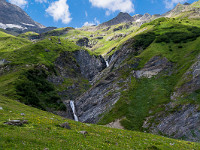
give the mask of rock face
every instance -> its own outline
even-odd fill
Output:
[[[128,84],[130,81],[130,77],[125,78],[127,79],[123,79],[119,78],[121,74],[119,73],[123,70],[125,70],[130,67],[135,68],[136,68],[138,64],[137,60],[134,65],[124,65],[126,66],[121,65],[121,62],[128,58],[129,55],[135,52],[135,50],[130,47],[131,42],[135,41],[132,38],[131,40],[123,45],[121,49],[117,51],[108,59],[110,66],[101,72],[95,76],[95,77],[92,81],[93,87],[83,94],[78,98],[75,100],[75,104],[77,109],[77,113],[79,120],[79,121],[83,122],[92,123],[96,123],[101,119],[100,115],[106,112],[108,112],[119,99],[121,95],[121,91],[127,90],[128,88]]]
[[[48,27],[47,28],[39,23],[38,23],[31,19],[29,15],[19,7],[15,5],[9,3],[4,0],[0,0],[0,28],[6,29],[6,30],[20,34],[21,33],[29,31],[33,31],[39,33],[41,33],[49,31],[56,28]]]
[[[85,37],[86,38],[83,38],[79,39],[76,43],[76,45],[81,46],[81,47],[84,46],[88,47],[89,39]]]
[[[146,120],[150,119],[154,119],[154,121],[151,125],[149,124],[144,123],[143,126],[144,128],[148,128],[149,129],[151,133],[158,134],[163,134],[173,138],[177,138],[186,140],[199,142],[200,136],[200,127],[199,129],[200,123],[200,119],[199,121],[200,115],[200,110],[199,112],[197,106],[193,105],[189,105],[179,106],[179,111],[177,111],[168,115],[166,112],[171,108],[174,106],[170,104],[169,103],[166,107],[166,108],[165,112],[160,113],[153,117],[153,116],[150,117]]]
[[[197,60],[189,69],[184,75],[182,80],[183,84],[182,83],[181,87],[177,88],[176,90],[173,94],[171,98],[174,100],[176,100],[176,98],[182,96],[190,94],[193,92],[194,92],[199,89],[200,89],[200,55],[199,57],[198,55]]]
[[[106,68],[106,63],[102,56],[98,56],[90,55],[87,51],[83,50],[78,51],[74,52],[74,56],[77,62],[80,67],[81,74],[90,81],[94,78],[95,75],[102,71],[102,70]]]
[[[78,50],[74,52],[71,52],[67,51],[60,54],[60,57],[57,58],[54,64],[55,64],[55,70],[57,71],[57,75],[52,75],[48,77],[48,81],[49,81],[55,85],[60,85],[67,79],[73,80],[77,80],[77,82],[76,82],[71,85],[67,87],[61,92],[58,93],[64,98],[66,94],[67,95],[67,99],[69,99],[73,100],[78,97],[81,93],[79,85],[79,78],[84,78],[89,80],[90,82],[94,77],[94,76],[106,68],[106,63],[104,59],[100,56],[98,56],[90,55],[87,51],[83,50]],[[87,90],[89,85],[85,85],[85,86],[81,88]]]
[[[148,78],[152,78],[151,77],[156,75],[160,72],[165,69],[168,69],[172,67],[172,64],[169,62],[168,61],[166,58],[161,58],[160,56],[156,56],[152,58],[152,60],[151,58],[147,64],[145,64],[144,68],[140,70],[135,72],[135,77],[138,78],[144,77]]]
[[[116,17],[109,21],[101,24],[97,27],[106,27],[118,24],[123,23],[130,22],[134,21],[133,17],[132,17],[127,13],[120,12]]]
[[[44,26],[32,20],[21,8],[17,6],[6,2],[7,1],[1,0],[0,3],[0,25],[3,24],[9,28],[9,27],[12,28],[12,25],[17,27],[18,28],[24,28],[22,29],[31,28],[44,28]]]

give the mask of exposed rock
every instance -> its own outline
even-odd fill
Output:
[[[119,26],[119,27],[113,29],[114,33],[116,31],[118,31],[123,29],[123,26]]]
[[[0,110],[3,110],[3,107],[0,107]]]
[[[44,26],[34,21],[19,7],[10,3],[8,3],[5,1],[0,1],[0,22],[3,24],[11,24],[16,25],[22,28],[29,28],[33,27],[38,28],[44,28]]]
[[[200,89],[200,56],[198,56],[197,60],[188,70],[184,75],[182,79],[183,85],[182,83],[181,87],[177,88],[176,90],[171,97],[171,99],[175,100],[177,98],[184,95],[186,96],[186,95],[190,94],[195,91],[199,89]]]
[[[155,56],[146,63],[143,69],[135,72],[135,76],[138,78],[144,77],[149,78],[151,78],[156,75],[160,72],[165,69],[167,69],[171,68],[172,64],[169,62],[168,61],[166,58],[162,58],[159,56]]]
[[[137,14],[133,16],[134,21],[138,22],[136,21],[138,20],[144,15],[138,14]]]
[[[39,33],[50,31],[51,30],[56,28],[54,27],[46,27],[36,22],[30,18],[25,11],[24,11],[19,7],[13,4],[7,2],[3,0],[1,0],[0,3],[0,28],[6,29],[6,30],[15,35],[17,34],[24,33],[28,31],[33,31]]]
[[[199,129],[200,123],[200,111],[198,111],[198,108],[194,105],[189,105],[179,106],[179,111],[176,111],[172,113],[166,113],[171,110],[169,109],[171,108],[170,103],[166,108],[165,112],[162,112],[158,114],[155,116],[150,117],[150,119],[145,122],[143,126],[143,127],[148,128],[148,130],[152,133],[160,134],[160,133],[168,136],[173,138],[177,138],[186,140],[199,142],[200,136],[200,127]],[[152,118],[154,120],[153,123],[147,124]]]
[[[152,17],[153,16],[147,13],[145,13],[140,19],[140,21],[147,21],[151,19]]]
[[[108,27],[114,25],[127,22],[131,22],[135,20],[127,13],[120,12],[116,17],[109,21],[101,24],[97,27],[99,28],[104,27]]]
[[[113,128],[124,129],[124,128],[121,124],[121,122],[120,124],[121,119],[119,119],[115,120],[115,121],[108,124],[105,126]]]
[[[4,123],[4,124],[18,126],[22,126],[23,124],[27,124],[29,122],[26,120],[11,120],[9,121]]]
[[[81,46],[81,47],[84,46],[88,47],[89,39],[86,37],[79,39],[76,43],[76,45]]]
[[[86,131],[80,131],[78,132],[84,135],[87,135],[89,133]]]
[[[104,38],[102,37],[96,37],[96,39],[100,39],[99,40]]]
[[[120,34],[115,35],[112,37],[110,37],[106,40],[112,41],[113,40],[117,40],[117,39],[126,37],[126,34],[124,34],[120,33]]]
[[[100,72],[104,69],[106,68],[106,63],[102,56],[98,56],[90,55],[87,51],[83,50],[78,50],[80,51],[75,51],[74,54],[75,58],[77,62],[80,67],[81,74],[85,77],[91,81],[94,77],[94,76]]]
[[[68,122],[67,122],[60,124],[60,127],[68,129],[71,129],[71,127],[70,127]]]
[[[83,94],[78,98],[75,101],[76,106],[77,110],[77,115],[79,119],[80,122],[94,123],[98,122],[101,117],[100,115],[106,112],[108,112],[119,99],[121,95],[121,91],[126,90],[128,87],[127,83],[131,82],[130,81],[130,76],[126,79],[119,79],[120,73],[120,71],[125,70],[130,68],[135,69],[138,65],[139,60],[137,59],[136,59],[134,64],[126,65],[125,66],[121,63],[131,55],[135,55],[134,54],[136,50],[130,47],[133,41],[134,43],[134,39],[131,39],[122,45],[122,46],[120,50],[116,51],[113,55],[108,58],[109,63],[109,67],[100,72],[95,76],[91,82],[93,86],[92,88]]]

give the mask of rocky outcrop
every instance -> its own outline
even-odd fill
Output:
[[[103,113],[107,112],[112,109],[113,105],[118,101],[121,95],[121,91],[127,90],[128,88],[128,84],[130,81],[130,76],[125,79],[119,77],[121,76],[120,72],[130,68],[135,69],[138,65],[138,61],[140,60],[136,60],[134,64],[130,65],[124,65],[121,63],[137,50],[133,49],[132,49],[130,45],[134,42],[134,39],[130,39],[128,42],[124,43],[120,49],[120,50],[116,51],[113,55],[109,57],[108,61],[109,63],[109,67],[105,69],[101,72],[95,76],[91,83],[92,83],[93,87],[91,88],[86,92],[78,98],[75,101],[77,112],[78,117],[81,122],[93,123],[97,123],[101,118]]]
[[[77,99],[75,101],[76,106],[77,110],[77,114],[79,119],[79,121],[83,122],[92,123],[97,123],[101,117],[100,115],[106,112],[108,112],[119,99],[121,94],[120,91],[120,90],[128,88],[126,87],[127,85],[126,84],[129,80],[123,81],[125,80],[119,80],[118,77],[119,76],[118,71],[115,72],[109,73],[107,76],[102,79],[101,80],[99,83],[95,84],[92,88],[82,95]],[[119,86],[120,83],[124,83],[124,86]]]
[[[200,111],[198,110],[198,106],[192,105],[193,104],[181,106],[172,105],[174,104],[172,103],[169,104],[165,106],[165,111],[160,113],[155,116],[151,116],[147,118],[143,125],[144,128],[148,128],[148,129],[151,133],[158,134],[162,134],[169,137],[181,139],[190,141],[194,141],[199,142],[200,140],[200,127],[199,129],[200,123]],[[172,113],[170,113],[171,108],[172,109],[177,110]],[[176,107],[176,108],[173,107],[177,106]],[[150,121],[153,120],[153,122]]]
[[[192,93],[199,89],[200,89],[200,56],[198,56],[197,60],[189,69],[183,76],[182,81],[181,79],[182,85],[180,87],[176,88],[176,90],[171,97],[171,99],[176,100],[178,97],[182,97]]]
[[[64,85],[66,86],[63,90],[59,92],[59,94],[62,98],[66,100],[66,98],[69,99],[73,100],[78,97],[82,93],[81,90],[84,91],[88,89],[89,88],[89,84],[84,84],[84,86],[80,85],[83,79],[88,79],[89,81],[93,79],[95,75],[102,71],[106,66],[105,60],[100,56],[89,55],[88,51],[82,50],[78,50],[73,52],[66,51],[61,53],[59,57],[56,60],[54,64],[55,64],[55,69],[57,73],[53,74],[48,77],[48,81],[49,81],[55,85],[60,85],[64,84],[66,80],[70,80],[73,84]]]
[[[150,78],[156,75],[160,72],[166,69],[170,69],[172,66],[173,65],[169,62],[168,61],[166,58],[163,58],[159,56],[155,56],[146,63],[143,69],[133,72],[135,73],[135,77],[138,78],[144,77],[149,78]]]
[[[76,45],[81,46],[81,47],[84,46],[88,47],[89,39],[85,37],[86,38],[83,38],[79,39],[76,43]]]
[[[100,72],[104,69],[106,68],[106,63],[102,56],[99,56],[91,55],[86,51],[84,50],[74,51],[74,56],[80,68],[81,74],[90,81],[94,78],[94,76]]]

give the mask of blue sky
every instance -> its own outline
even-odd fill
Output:
[[[116,16],[120,12],[128,12],[130,15],[147,13],[152,14],[162,14],[168,11],[173,8],[176,4],[180,2],[182,3],[187,2],[191,3],[196,0],[6,0],[9,2],[15,4],[19,6],[26,11],[28,15],[30,15],[32,19],[46,26],[65,27],[80,27],[84,25],[97,24],[107,21],[111,19]]]

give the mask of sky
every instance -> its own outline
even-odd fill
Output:
[[[162,14],[170,10],[175,7],[177,3],[186,3],[184,2],[192,3],[198,0],[7,0],[7,1],[20,7],[34,20],[46,26],[51,26],[60,28],[61,27],[71,27],[78,28],[83,26],[96,25],[100,24],[113,18],[120,12],[127,12],[132,16],[136,14],[143,14],[147,13],[152,14]]]

